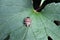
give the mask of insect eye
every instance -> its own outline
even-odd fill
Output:
[[[25,17],[23,22],[26,27],[30,26],[31,22],[31,21],[30,17],[26,17],[26,19]]]

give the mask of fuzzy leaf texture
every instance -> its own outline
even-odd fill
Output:
[[[56,20],[60,21],[60,3],[58,3],[54,4],[56,3],[48,4],[41,12],[37,13],[39,12],[34,12],[33,10],[32,1],[30,0],[0,0],[0,40],[48,40],[48,36],[49,36],[54,40],[60,40],[60,27],[55,24],[54,21],[55,20]],[[32,21],[30,27],[26,27],[23,23],[23,19],[27,17],[31,17],[30,18]]]

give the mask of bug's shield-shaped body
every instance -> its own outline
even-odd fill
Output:
[[[26,17],[24,20],[24,25],[28,27],[29,26],[31,25],[31,21],[30,17]]]

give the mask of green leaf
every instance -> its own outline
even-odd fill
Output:
[[[59,6],[60,8],[60,3],[53,3],[48,5],[43,9],[42,14],[43,15],[53,21],[56,20],[60,21],[60,11],[59,13],[60,9]]]
[[[60,15],[59,17],[60,13],[59,11],[60,5],[60,3],[57,3],[55,6],[55,3],[50,4],[46,6],[46,7],[43,11],[38,13],[39,12],[34,12],[32,6],[31,0],[1,0],[0,3],[0,40],[48,40],[48,36],[49,36],[54,40],[60,40],[60,34],[59,36],[60,32],[60,27],[56,25],[53,21],[55,20],[59,20],[60,22]],[[23,23],[24,18],[27,18],[25,17],[30,17],[30,18],[32,21],[30,27],[26,27]],[[6,39],[7,38],[9,39]]]

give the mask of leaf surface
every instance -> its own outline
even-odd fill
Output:
[[[59,20],[60,22],[60,15],[59,17],[60,14],[59,9],[60,11],[59,7],[60,9],[60,3],[57,3],[55,6],[55,3],[54,3],[47,5],[45,9],[42,10],[44,11],[37,13],[39,12],[34,12],[32,6],[32,1],[30,0],[1,0],[0,3],[0,40],[4,40],[5,39],[9,36],[10,36],[9,39],[6,40],[48,40],[48,36],[49,36],[54,40],[60,40],[60,34],[59,36],[60,32],[60,27],[59,27],[52,21],[57,20]],[[32,21],[30,27],[26,27],[23,23],[24,18],[27,18],[25,17],[30,17],[30,18]]]

